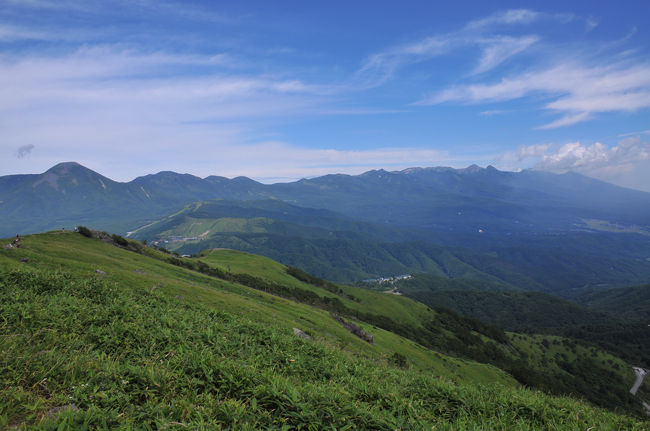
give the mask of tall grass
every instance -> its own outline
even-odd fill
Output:
[[[647,424],[566,398],[555,398],[534,392],[495,385],[487,386],[453,383],[424,373],[351,357],[334,348],[307,341],[275,327],[263,325],[235,315],[185,303],[158,290],[131,288],[99,278],[83,278],[62,272],[18,270],[0,272],[0,428],[51,429],[347,429],[395,430],[407,429],[645,429]],[[51,409],[68,406],[57,413],[48,413]]]

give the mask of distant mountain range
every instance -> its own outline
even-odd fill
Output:
[[[626,189],[572,173],[560,175],[540,171],[504,172],[491,167],[445,168],[414,168],[393,172],[374,170],[355,176],[337,174],[293,182],[265,185],[244,177],[229,179],[212,175],[203,179],[191,175],[166,172],[140,177],[128,183],[115,182],[74,162],[58,164],[41,175],[0,176],[0,237],[82,225],[123,234],[128,232],[135,238],[160,241],[181,253],[194,253],[208,247],[229,247],[259,253],[341,282],[406,272],[425,272],[452,278],[470,278],[492,283],[569,295],[586,287],[611,287],[644,283],[650,279],[650,193]]]
[[[191,202],[213,199],[245,200],[274,199],[305,207],[329,209],[350,217],[397,227],[413,227],[438,232],[534,232],[563,231],[581,229],[602,229],[633,228],[648,233],[650,229],[650,193],[626,189],[573,173],[560,175],[539,171],[503,172],[492,167],[482,168],[475,165],[462,169],[440,167],[430,168],[413,168],[395,172],[374,170],[355,176],[338,174],[286,183],[264,185],[243,176],[231,179],[215,176],[202,178],[167,171],[139,177],[128,183],[115,182],[74,162],[58,164],[42,174],[0,176],[0,213],[4,221],[0,235],[15,234],[15,230],[29,232],[73,224],[83,221],[124,232],[135,228],[137,223],[149,221]]]

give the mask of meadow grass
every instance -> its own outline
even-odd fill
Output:
[[[165,254],[147,247],[139,254],[73,233],[55,232],[25,237],[20,248],[0,252],[0,428],[74,429],[510,429],[648,429],[648,422],[595,408],[573,398],[553,397],[521,388],[512,377],[495,367],[435,352],[388,331],[358,322],[376,338],[372,346],[347,332],[326,311],[167,263]],[[219,250],[203,258],[217,266],[328,295],[332,292],[301,282],[286,273],[286,267],[268,259],[237,252]],[[344,299],[351,306],[371,306],[377,297],[376,311],[387,307],[396,299],[408,304],[409,299],[342,287],[358,300]],[[542,361],[540,341],[521,336],[511,342],[535,361]],[[307,342],[292,335],[292,327],[300,327],[314,338]],[[551,353],[564,353],[562,343],[552,345]],[[392,360],[397,352],[405,358],[404,364]],[[419,303],[414,310],[432,313]]]
[[[373,334],[375,340],[372,346],[351,334],[332,318],[329,312],[241,285],[212,277],[166,263],[167,255],[148,247],[144,249],[144,254],[138,254],[72,233],[51,232],[25,237],[22,241],[22,248],[8,251],[0,248],[0,267],[30,269],[40,271],[54,271],[63,269],[72,275],[86,278],[100,276],[103,280],[127,288],[161,291],[183,304],[201,304],[217,311],[226,311],[291,333],[294,327],[304,330],[320,343],[332,346],[351,355],[368,358],[374,361],[385,362],[396,353],[404,355],[408,361],[408,366],[420,369],[458,381],[468,379],[484,383],[495,382],[512,386],[518,385],[512,377],[496,367],[452,357],[425,348],[414,342],[377,327],[357,322]],[[305,285],[284,272],[282,265],[265,258],[245,254],[251,261],[249,273],[259,276],[266,276],[256,268],[256,262],[262,262],[266,265],[277,265],[276,272],[281,270],[285,277],[299,286]],[[24,258],[30,259],[26,264],[20,261]],[[330,292],[311,287],[325,294]],[[97,269],[106,274],[96,274]]]
[[[0,291],[1,336],[0,363],[0,427],[25,429],[333,429],[644,429],[647,424],[594,407],[572,399],[551,397],[537,392],[494,384],[488,385],[454,382],[417,369],[403,369],[346,354],[331,346],[301,339],[280,328],[206,306],[179,301],[160,289],[129,288],[97,276],[81,277],[67,272],[21,268],[3,272]],[[62,406],[58,413],[47,413]]]

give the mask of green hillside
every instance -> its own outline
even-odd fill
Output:
[[[650,275],[650,265],[639,261],[639,256],[647,257],[648,239],[641,235],[625,235],[609,233],[557,232],[535,236],[502,234],[493,232],[478,235],[459,232],[455,229],[445,232],[422,229],[405,229],[356,220],[328,210],[300,207],[277,200],[266,199],[253,201],[214,200],[191,203],[177,212],[132,232],[130,237],[160,244],[181,254],[195,254],[209,248],[229,248],[260,254],[332,281],[350,283],[365,279],[408,273],[426,273],[448,278],[477,280],[500,287],[542,291],[565,297],[571,297],[585,290],[646,281]]]
[[[183,428],[187,427],[293,428],[328,423],[338,428],[413,429],[435,426],[439,428],[575,428],[587,427],[643,429],[645,424],[564,398],[555,398],[521,389],[511,377],[495,367],[462,358],[487,353],[486,347],[517,352],[511,359],[522,367],[519,371],[540,377],[532,337],[507,335],[505,340],[489,340],[491,328],[451,315],[437,313],[404,297],[329,284],[264,258],[231,251],[209,251],[197,259],[176,258],[136,243],[101,235],[102,241],[71,233],[56,232],[23,238],[20,249],[0,249],[1,287],[0,364],[1,388],[0,419],[2,426],[39,424],[43,427],[120,426]],[[597,351],[594,372],[605,372],[602,363],[611,362],[612,379],[600,381],[614,396],[600,400],[587,393],[576,393],[620,410],[638,411],[636,399],[614,400],[626,391],[607,386],[617,378],[621,388],[629,388],[634,378],[626,364],[611,356]],[[373,335],[372,345],[351,334],[331,316],[332,308]],[[60,414],[47,414],[52,409],[73,404],[79,409]],[[311,335],[314,341],[303,341],[291,333],[296,327]],[[452,348],[463,340],[477,342],[478,349]],[[570,348],[560,342],[557,353],[570,359]],[[436,342],[449,350],[426,348],[421,344]],[[411,340],[381,328],[393,326]],[[441,338],[427,337],[435,331]]]
[[[415,271],[431,273],[453,278],[474,278],[506,286],[510,283],[541,289],[541,285],[491,255],[415,241],[422,238],[423,232],[389,228],[365,222],[355,221],[329,211],[298,207],[275,200],[249,201],[213,200],[188,204],[180,211],[132,233],[133,238],[163,244],[167,248],[182,254],[195,254],[209,248],[230,248],[263,255],[330,280],[348,282],[378,276],[383,276]]]
[[[411,278],[397,281],[391,284],[373,283],[358,283],[359,286],[380,291],[392,290],[436,309],[445,308],[465,316],[514,331],[539,334],[558,335],[581,340],[587,343],[595,344],[631,363],[641,365],[650,363],[650,333],[647,329],[650,319],[650,307],[646,300],[647,286],[642,286],[589,292],[577,297],[575,301],[582,301],[585,305],[580,304],[539,292],[529,292],[511,289],[505,290],[500,286],[477,280],[451,279],[425,274],[417,274]]]
[[[650,319],[650,284],[631,287],[589,291],[575,298],[575,301],[588,307],[616,314],[631,320],[646,320]]]
[[[481,344],[481,341],[463,333],[463,328],[473,323],[498,341],[499,335],[475,321],[464,319],[440,307],[445,305],[435,300],[425,304],[438,309],[437,332],[455,332],[456,337],[444,341],[421,337],[422,333],[405,331],[402,335],[413,338],[424,345],[502,367],[526,384],[559,393],[579,394],[604,406],[612,405],[602,397],[603,392],[616,399],[616,405],[624,405],[630,401],[622,381],[630,381],[630,366],[614,356],[619,351],[635,363],[646,363],[645,359],[630,354],[623,343],[612,346],[604,345],[610,353],[606,353],[591,344],[555,336],[508,334],[508,344],[486,344],[486,349],[478,351],[467,350],[457,344],[459,340],[469,344]],[[610,315],[584,308],[567,301],[536,292],[506,291],[497,290],[499,286],[468,280],[451,280],[443,278],[439,280],[455,286],[481,286],[486,291],[461,290],[442,290],[436,299],[442,299],[448,293],[456,294],[456,305],[467,307],[459,313],[476,317],[467,310],[485,310],[479,320],[490,323],[502,322],[528,332],[555,333],[564,328],[582,328],[586,325],[610,325],[621,323]],[[378,315],[390,316],[393,321],[402,323],[402,327],[385,327],[399,333],[404,327],[433,329],[431,323],[419,326],[429,318],[432,311],[401,296],[338,285],[339,299],[347,308],[366,311],[361,317],[367,321]],[[203,261],[228,272],[236,273],[245,271],[283,285],[315,289],[300,282],[288,274],[285,266],[266,258],[238,251],[221,249],[205,251],[198,257]],[[403,286],[422,278],[416,277],[400,283],[400,291],[404,290]],[[487,313],[500,316],[489,320]],[[496,346],[507,346],[502,351]],[[468,297],[475,301],[468,303]]]
[[[449,279],[426,274],[416,274],[411,278],[398,281],[390,286],[368,286],[382,289],[393,288],[402,294],[432,307],[441,307],[448,308],[464,316],[470,317],[514,331],[533,332],[543,332],[551,329],[581,325],[614,324],[623,322],[612,315],[601,311],[593,310],[563,299],[539,292],[531,292],[512,289],[504,291],[502,286],[476,280],[458,279]]]
[[[73,275],[90,278],[99,276],[104,280],[130,288],[164,291],[182,302],[199,303],[253,318],[263,323],[283,326],[289,333],[294,326],[304,330],[316,337],[322,337],[328,344],[341,345],[358,355],[370,355],[376,359],[377,353],[389,356],[399,351],[413,354],[412,360],[424,367],[435,367],[441,362],[436,355],[386,331],[377,330],[375,345],[371,346],[348,333],[344,328],[331,318],[328,312],[238,284],[170,264],[166,261],[170,256],[150,248],[143,248],[143,255],[69,232],[54,232],[25,237],[19,249],[0,251],[0,262],[3,268],[19,267],[45,271],[64,269]],[[480,374],[485,374],[488,381],[501,380],[505,374],[481,369]],[[24,257],[30,259],[26,264],[19,261]],[[95,271],[103,271],[107,274],[99,274]],[[495,372],[499,375],[490,377]]]

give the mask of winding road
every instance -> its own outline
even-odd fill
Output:
[[[636,395],[637,392],[643,381],[645,377],[648,372],[649,371],[639,367],[633,367],[633,369],[636,375],[636,380],[633,386],[630,390],[631,395]]]
[[[640,367],[632,367],[636,375],[636,380],[634,384],[630,390],[630,393],[635,396],[645,377],[649,371]],[[642,404],[646,411],[646,414],[650,416],[650,404],[642,400]]]

